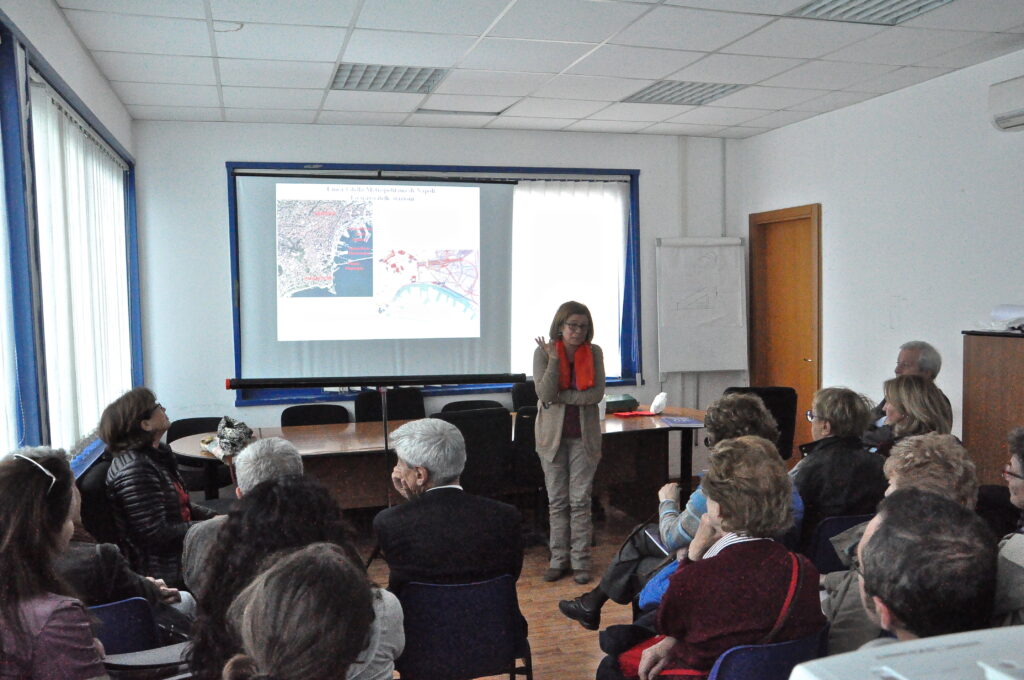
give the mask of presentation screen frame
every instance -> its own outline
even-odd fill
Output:
[[[242,378],[242,346],[238,217],[236,177],[255,174],[286,178],[290,177],[412,181],[428,179],[432,181],[514,182],[517,175],[523,178],[579,179],[618,176],[628,181],[629,205],[625,244],[625,278],[619,338],[622,361],[620,377],[608,379],[608,385],[642,385],[639,237],[639,170],[630,169],[424,165],[317,163],[241,162],[228,161],[226,165],[228,198],[234,363],[234,379]],[[249,406],[351,400],[356,393],[317,388],[273,389],[236,389],[235,406]],[[488,393],[510,391],[511,383],[425,386],[424,392],[429,395]]]

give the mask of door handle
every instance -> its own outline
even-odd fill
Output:
[[[803,358],[803,360],[804,362],[813,363],[813,359],[809,358]]]

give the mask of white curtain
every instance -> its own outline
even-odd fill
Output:
[[[69,447],[95,427],[104,406],[131,386],[131,353],[129,327],[125,213],[125,166],[46,85],[33,84],[31,95],[34,174],[37,202],[41,299],[43,314],[47,400],[51,445]]]
[[[513,208],[512,307],[512,371],[531,375],[535,336],[548,335],[551,321],[559,305],[568,300],[576,300],[587,305],[594,319],[594,342],[602,347],[607,376],[615,378],[622,373],[619,343],[624,285],[626,225],[628,214],[628,185],[623,182],[563,181],[521,181],[515,188]]]
[[[11,280],[6,203],[4,192],[0,191],[0,298],[2,302],[0,306],[0,395],[0,457],[17,447],[18,434],[18,413],[16,399],[17,392],[15,362],[15,342],[13,334],[13,309],[11,293]],[[0,186],[3,181],[3,167],[0,163]],[[2,155],[2,144],[0,144],[0,155]]]

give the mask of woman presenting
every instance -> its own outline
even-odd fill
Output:
[[[576,583],[584,584],[590,582],[590,551],[592,531],[591,496],[593,479],[601,454],[601,434],[598,404],[604,396],[605,374],[602,349],[592,343],[593,323],[589,309],[579,302],[569,301],[560,306],[551,324],[549,342],[542,337],[535,338],[538,346],[534,355],[533,372],[538,398],[538,415],[535,426],[536,446],[544,472],[550,510],[550,565],[543,575],[544,581],[556,581],[572,569]]]

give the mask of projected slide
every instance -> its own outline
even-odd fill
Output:
[[[480,271],[479,188],[402,184],[276,184],[277,340],[286,341],[479,337]]]

